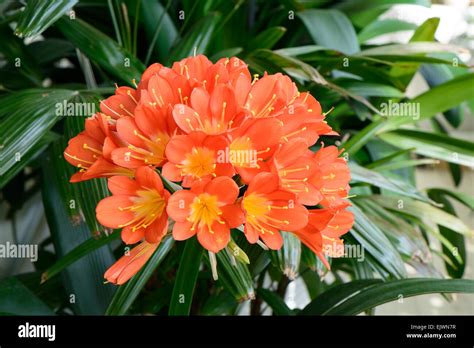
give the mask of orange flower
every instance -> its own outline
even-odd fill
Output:
[[[108,282],[118,285],[121,285],[125,283],[141,269],[152,255],[157,248],[159,244],[151,244],[146,242],[142,242],[131,250],[129,253],[124,255],[105,272],[104,277]]]
[[[337,156],[343,151],[339,151],[335,146],[321,147],[317,152],[312,155],[316,165],[316,170],[309,179],[309,182],[316,187],[317,187],[322,195],[322,200],[318,203],[325,207],[332,207],[339,206],[345,203],[344,199],[347,198],[350,187],[349,184],[351,178],[349,169],[345,159]]]
[[[244,231],[247,239],[250,243],[256,243],[260,237],[270,249],[277,250],[281,248],[283,241],[279,231],[294,231],[305,227],[308,222],[308,212],[304,206],[296,202],[296,197],[293,193],[283,190],[279,186],[279,181],[278,176],[270,173],[260,173],[250,182],[242,200],[241,205],[245,214],[245,227]]]
[[[316,205],[324,198],[319,190],[309,179],[315,173],[317,164],[312,157],[312,153],[309,149],[305,139],[299,138],[295,138],[288,142],[281,145],[274,155],[271,162],[272,166],[272,172],[278,175],[280,180],[280,184],[284,189],[294,193],[297,197],[299,203],[307,205]]]
[[[265,74],[262,78],[254,82],[249,92],[245,107],[250,113],[253,118],[276,117],[290,104],[297,98],[299,94],[296,86],[289,77],[279,73],[272,75]]]
[[[126,168],[136,168],[145,165],[160,166],[166,161],[165,152],[166,145],[172,135],[165,119],[157,117],[152,117],[153,113],[148,114],[145,110],[152,110],[147,107],[141,107],[137,113],[135,118],[129,117],[123,117],[117,121],[117,133],[124,146],[117,147],[111,153],[111,157],[114,163]]]
[[[267,161],[271,156],[278,145],[281,135],[281,124],[276,118],[269,118],[267,119],[248,119],[242,123],[239,127],[229,134],[231,140],[228,150],[230,154],[229,158],[230,162],[241,177],[244,182],[248,183],[259,173],[269,171],[269,167]]]
[[[243,215],[239,206],[235,204],[239,191],[237,184],[231,179],[227,177],[219,177],[212,180],[204,180],[193,185],[190,190],[181,190],[174,193],[169,200],[167,211],[170,217],[176,221],[173,228],[173,238],[176,240],[184,240],[189,238],[196,234],[199,241],[203,247],[212,252],[216,253],[225,247],[230,240],[230,228],[234,228],[242,224],[243,220]]]
[[[234,122],[239,121],[237,111],[237,104],[233,89],[229,86],[222,84],[218,84],[213,90],[211,94],[204,87],[194,88],[191,94],[189,105],[179,104],[174,105],[173,116],[177,124],[186,134],[195,131],[201,131],[209,135],[214,135],[226,133],[230,128],[235,126]]]
[[[138,102],[139,96],[133,88],[127,87],[118,87],[116,90],[114,95],[107,98],[100,103],[100,108],[103,113],[113,118],[114,119],[118,119],[125,116],[133,116],[133,113]]]
[[[178,182],[181,181],[184,187],[189,187],[196,181],[207,179],[217,176],[227,176],[232,177],[235,173],[231,164],[218,161],[219,154],[223,153],[228,146],[228,140],[222,136],[208,136],[201,132],[193,132],[187,135],[178,135],[173,137],[169,142],[165,151],[166,157],[168,161],[163,167],[162,172],[163,176],[172,181]]]
[[[309,211],[309,221],[307,226],[299,230],[292,232],[307,246],[318,256],[329,270],[330,266],[324,254],[333,257],[338,257],[343,256],[343,241],[339,238],[349,231],[354,222],[354,216],[352,212],[345,210],[348,204],[348,203],[335,208],[318,209]]]
[[[103,199],[98,204],[96,208],[96,215],[98,220],[102,225],[113,228],[123,228],[121,236],[123,241],[128,244],[133,244],[145,238],[147,242],[155,244],[160,242],[163,236],[167,233],[168,223],[168,216],[165,209],[170,195],[164,188],[161,180],[159,176],[154,170],[149,167],[144,166],[138,168],[135,173],[135,179],[122,176],[117,176],[111,177],[108,181],[108,186],[113,195]]]
[[[111,133],[108,125],[107,118],[104,114],[98,113],[85,120],[85,130],[69,140],[68,145],[64,152],[65,159],[71,164],[77,167],[80,171],[72,176],[70,182],[77,182],[89,179],[103,176],[122,175],[133,175],[132,171],[128,169],[120,167],[114,164],[107,155],[104,155],[104,150],[110,143],[106,142],[106,136]]]
[[[296,138],[301,138],[305,140],[308,146],[315,144],[320,135],[337,135],[326,122],[319,103],[316,99],[307,92],[299,94],[294,101],[289,104],[282,111],[278,118],[282,123],[282,136],[280,142],[284,143]]]

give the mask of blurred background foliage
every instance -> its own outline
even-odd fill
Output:
[[[474,78],[468,62],[460,58],[470,54],[465,48],[437,41],[434,35],[441,21],[431,17],[421,24],[381,16],[397,4],[413,4],[412,12],[432,6],[429,0],[275,0],[271,1],[255,0],[140,0],[79,0],[30,1],[5,0],[0,3],[0,150],[1,228],[0,241],[39,244],[39,260],[31,266],[28,260],[0,260],[0,312],[6,314],[159,314],[182,315],[262,314],[289,315],[373,314],[375,306],[405,297],[440,292],[448,302],[454,292],[474,293],[473,280],[462,279],[467,261],[466,240],[474,235],[471,227],[457,217],[453,201],[474,209],[474,198],[468,193],[443,187],[416,188],[415,168],[446,163],[457,186],[474,158],[474,143],[451,135],[472,113],[474,106]],[[213,282],[207,256],[195,240],[174,243],[171,239],[164,241],[142,271],[120,288],[104,284],[102,274],[124,250],[117,231],[106,231],[95,220],[95,204],[109,193],[103,179],[77,184],[67,183],[73,169],[61,156],[68,139],[83,130],[85,115],[59,118],[54,111],[57,102],[97,103],[114,92],[114,84],[131,85],[151,62],[167,64],[200,52],[214,60],[235,55],[246,61],[254,74],[283,72],[291,76],[302,90],[309,90],[329,113],[326,120],[342,137],[323,137],[324,143],[343,146],[352,171],[351,196],[357,223],[345,238],[346,244],[364,247],[364,261],[348,258],[333,259],[331,272],[298,240],[287,234],[282,251],[270,253],[247,243],[240,231],[233,231],[233,241],[249,256],[249,264],[225,251],[217,254],[219,281]],[[381,104],[390,102],[397,103],[410,102],[420,106],[419,118],[404,114],[391,118],[381,112]],[[287,289],[298,280],[298,292],[307,292],[309,300],[302,307],[289,303]],[[414,77],[423,78],[430,87],[417,95],[409,92]],[[378,38],[403,31],[409,35],[406,41],[377,43]],[[185,297],[184,304],[177,300],[182,293]]]

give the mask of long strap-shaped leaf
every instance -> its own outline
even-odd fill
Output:
[[[341,300],[348,298],[352,295],[359,292],[364,289],[383,282],[379,279],[365,279],[363,280],[357,280],[347,283],[331,287],[331,288],[320,295],[303,309],[298,315],[320,315],[324,314],[332,308],[336,306]]]
[[[15,33],[17,35],[21,37],[27,37],[40,34],[63,15],[71,9],[79,0],[59,0],[53,1],[29,0],[25,9],[21,14]]]
[[[203,250],[196,238],[192,238],[187,241],[182,255],[174,286],[169,309],[169,315],[189,315],[191,307],[193,294],[195,288],[196,282],[200,267]]]
[[[125,284],[120,287],[116,292],[106,312],[106,315],[124,315],[132,304],[156,268],[160,264],[171,249],[174,243],[173,239],[169,237],[162,241],[160,245],[147,263],[139,273],[138,273]]]
[[[116,231],[108,236],[99,238],[100,239],[91,238],[87,240],[72,250],[67,254],[61,258],[44,272],[41,277],[41,281],[42,283],[52,278],[58,274],[66,268],[91,252],[105,245],[118,238],[121,234]]]
[[[257,292],[263,299],[272,309],[274,314],[280,316],[290,316],[294,314],[290,308],[286,304],[283,299],[273,292],[267,289],[260,288]]]
[[[346,288],[350,291],[340,291],[340,287],[346,286],[353,283],[341,285],[327,291],[332,291],[331,297],[334,303],[339,300],[333,307],[329,308],[316,304],[326,300],[330,296],[322,297],[325,293],[308,305],[301,313],[308,315],[354,315],[388,302],[403,298],[432,293],[474,293],[474,280],[456,279],[445,279],[414,278],[408,279],[396,280],[378,284],[371,280],[362,280],[358,282],[359,291],[354,294],[357,288]],[[324,308],[323,312],[316,310],[311,312],[311,308],[319,309]],[[337,293],[337,297],[333,295]]]

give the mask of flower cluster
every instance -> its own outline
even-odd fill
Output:
[[[283,242],[281,233],[293,233],[328,265],[325,256],[332,246],[343,243],[340,237],[350,229],[353,223],[353,214],[346,210],[350,176],[348,166],[335,146],[322,146],[315,153],[308,148],[317,143],[320,135],[337,135],[326,122],[318,101],[307,92],[300,92],[290,78],[282,74],[251,76],[246,64],[237,58],[224,58],[213,64],[203,54],[174,63],[171,69],[156,63],[147,68],[136,88],[118,87],[114,95],[101,102],[100,111],[86,120],[84,131],[70,140],[64,154],[66,160],[80,170],[70,178],[72,182],[107,176],[111,195],[99,202],[96,211],[98,221],[105,226],[121,230],[122,240],[127,244],[138,244],[128,256],[124,256],[106,272],[105,278],[112,283],[123,284],[142,267],[172,226],[172,235],[175,240],[185,240],[195,235],[202,246],[215,254],[227,246],[231,238],[231,229],[239,228],[250,243],[260,243],[273,250],[281,249]],[[162,179],[180,184],[184,188],[171,193],[170,185],[164,185]]]

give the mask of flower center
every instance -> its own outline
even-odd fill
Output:
[[[243,168],[258,168],[257,159],[257,151],[253,147],[250,138],[239,137],[232,141],[229,147],[229,161],[232,165]]]
[[[132,230],[135,231],[141,228],[146,228],[152,224],[155,220],[161,216],[166,206],[165,199],[155,190],[140,190],[136,192],[137,196],[133,199],[134,203],[130,206],[126,207],[119,207],[119,210],[124,211],[128,210],[134,213],[135,217],[126,224],[119,226],[120,228],[134,224]]]
[[[183,176],[186,175],[190,175],[196,178],[201,178],[208,175],[213,174],[216,166],[215,162],[215,158],[214,151],[207,148],[201,147],[194,147],[190,153],[186,154],[185,159],[182,164],[178,166],[181,170]]]
[[[206,193],[202,193],[194,199],[190,206],[191,210],[191,214],[187,220],[193,223],[191,230],[194,230],[197,224],[200,227],[207,226],[210,233],[214,233],[212,230],[212,226],[215,221],[219,221],[217,222],[222,223],[224,222],[220,220],[221,211],[219,208],[217,197]]]
[[[246,214],[246,223],[248,223],[258,231],[263,234],[269,232],[267,233],[274,234],[269,228],[270,226],[279,230],[283,225],[287,225],[289,221],[274,218],[269,215],[272,209],[289,209],[285,206],[276,206],[271,204],[272,202],[267,200],[265,197],[256,193],[252,193],[242,199],[242,206]]]
[[[145,142],[147,149],[140,148],[130,144],[127,147],[142,156],[142,157],[135,155],[131,155],[132,158],[143,160],[145,163],[153,165],[159,165],[166,159],[165,154],[165,149],[168,142],[170,138],[168,134],[164,133],[160,133],[152,140],[146,137],[135,131],[134,134]]]

